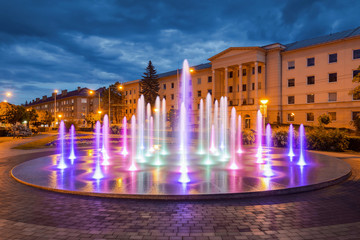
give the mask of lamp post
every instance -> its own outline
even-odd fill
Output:
[[[267,105],[269,101],[268,99],[261,99],[260,102],[261,102],[260,111],[262,112],[264,125],[264,132],[267,130],[265,130],[266,128],[266,124],[265,120],[267,116]]]
[[[56,100],[57,96],[58,90],[54,90],[54,94],[55,92],[54,97],[54,120],[55,122],[54,127],[55,127],[57,120],[57,116],[56,114],[57,110],[56,112],[57,108],[56,104],[57,98]]]
[[[109,94],[108,99],[109,97],[108,110],[108,114],[109,120],[111,123],[111,114],[110,116],[111,112],[111,88],[113,87],[109,86]],[[116,88],[121,91],[123,90],[123,85],[121,84]]]

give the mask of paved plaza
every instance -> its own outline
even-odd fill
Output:
[[[12,179],[9,173],[14,166],[29,159],[54,153],[54,150],[43,150],[35,152],[19,151],[14,155],[11,149],[3,152],[0,162],[0,239],[157,239],[288,239],[360,239],[360,156],[344,154],[337,154],[337,156],[350,164],[353,170],[352,176],[346,181],[331,187],[309,192],[278,196],[247,199],[196,201],[160,201],[108,199],[63,194],[36,189],[19,183]],[[4,146],[0,144],[1,150]]]

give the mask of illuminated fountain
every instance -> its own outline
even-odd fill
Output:
[[[71,125],[70,134],[70,147],[66,149],[65,126],[62,120],[59,129],[59,154],[43,159],[35,159],[17,167],[13,171],[15,177],[36,186],[40,186],[64,191],[96,194],[111,194],[117,196],[134,195],[143,197],[147,195],[151,198],[155,196],[164,195],[168,198],[172,196],[193,196],[205,195],[253,193],[284,189],[315,184],[341,175],[349,169],[341,164],[332,160],[330,165],[326,159],[305,151],[305,132],[303,124],[299,130],[299,149],[295,149],[293,125],[289,126],[288,149],[272,148],[272,129],[268,123],[264,132],[264,118],[260,111],[257,111],[255,124],[256,140],[255,146],[243,146],[243,132],[244,127],[241,107],[228,108],[228,97],[222,97],[218,100],[209,94],[198,102],[194,103],[191,96],[193,88],[188,64],[185,60],[179,86],[179,101],[175,108],[177,122],[173,132],[168,134],[168,128],[166,100],[157,97],[153,106],[142,96],[137,100],[136,115],[131,116],[129,125],[125,116],[122,120],[122,134],[118,136],[110,135],[109,118],[105,114],[102,125],[98,120],[95,128],[93,149],[82,150],[77,146],[75,155],[75,128]],[[46,185],[46,180],[61,178],[62,184],[55,187]],[[69,179],[64,177],[69,170],[77,175]],[[335,174],[314,174],[324,170],[337,172]],[[109,138],[119,138],[120,143],[110,144]],[[298,158],[297,164],[291,164],[294,157]],[[33,178],[30,171],[35,172],[39,177]],[[311,177],[307,178],[306,173],[311,171]],[[46,179],[39,182],[31,182],[39,179]],[[266,142],[262,143],[264,134]],[[97,186],[92,189],[87,186]],[[198,104],[199,108],[193,108]],[[300,175],[293,172],[300,172]]]

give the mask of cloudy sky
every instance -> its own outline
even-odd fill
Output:
[[[0,94],[10,91],[14,93],[11,102],[19,104],[43,95],[49,95],[53,89],[74,89],[78,86],[93,88],[108,85],[116,81],[129,81],[141,78],[148,61],[152,60],[159,73],[176,69],[185,57],[192,65],[205,63],[209,57],[229,47],[263,45],[275,42],[286,43],[354,28],[360,25],[359,9],[360,1],[342,0],[263,0],[242,1],[238,0],[199,0],[195,1],[179,0],[150,1],[146,0],[56,0],[0,0]]]

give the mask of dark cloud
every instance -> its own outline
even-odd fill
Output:
[[[263,45],[275,42],[287,43],[356,27],[359,23],[357,11],[360,3],[352,1],[332,0],[314,0],[232,1],[228,0],[218,1],[169,1],[97,0],[57,1],[39,0],[35,1],[14,0],[0,2],[0,75],[1,93],[10,90],[15,92],[13,102],[20,103],[49,93],[53,89],[75,88],[79,86],[95,88],[117,81],[127,81],[140,78],[150,58],[160,73],[180,67],[183,58],[188,58],[191,64],[200,64],[213,55],[231,46],[240,46]]]

